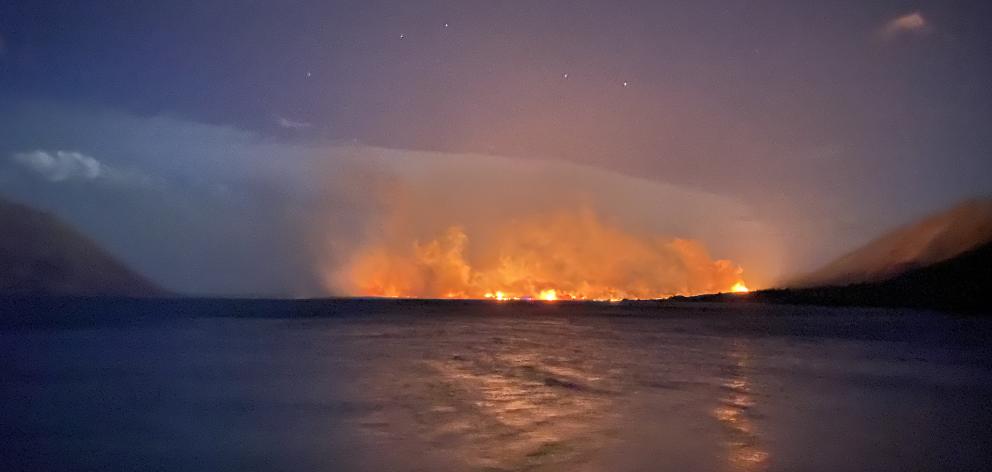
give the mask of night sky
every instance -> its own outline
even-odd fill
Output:
[[[740,261],[760,285],[812,268],[889,229],[969,197],[992,193],[992,4],[982,1],[878,2],[722,1],[655,2],[505,1],[328,1],[64,2],[33,0],[0,3],[0,195],[57,213],[166,287],[194,293],[305,295],[324,292],[313,254],[358,240],[381,204],[383,183],[460,187],[430,205],[444,215],[446,198],[494,206],[520,176],[539,168],[566,191],[532,197],[564,206],[585,198],[653,231],[703,240],[715,256]],[[620,196],[631,181],[651,188],[635,195]]]

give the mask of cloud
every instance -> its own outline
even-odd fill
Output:
[[[152,183],[151,178],[141,173],[116,169],[105,164],[93,157],[77,151],[55,150],[57,151],[36,150],[27,152],[19,152],[12,154],[11,158],[14,163],[44,179],[53,182],[78,181],[104,181],[124,184],[145,185]]]
[[[307,122],[295,121],[286,118],[281,116],[277,116],[277,122],[280,127],[288,129],[304,129],[312,127],[312,123]]]
[[[890,20],[884,24],[880,31],[881,36],[886,39],[890,39],[903,34],[924,34],[930,30],[930,24],[919,11],[902,15]]]
[[[310,206],[330,207],[333,202],[314,202],[310,192],[316,187],[306,162],[331,159],[317,143],[292,142],[230,127],[195,122],[167,116],[138,116],[111,109],[70,106],[46,101],[0,100],[0,196],[52,212],[84,233],[133,268],[166,288],[189,294],[264,295],[318,295],[324,292],[313,275],[299,220],[315,213]],[[323,214],[342,225],[341,232],[360,217],[329,208]]]
[[[97,159],[79,152],[58,150],[53,153],[41,150],[36,151],[16,153],[11,157],[16,163],[46,179],[52,182],[60,182],[68,180],[96,180],[105,174],[105,168]]]
[[[668,184],[572,163],[484,155],[403,150],[309,139],[286,140],[234,128],[186,121],[167,116],[147,117],[106,110],[88,110],[42,103],[0,104],[0,116],[13,116],[12,126],[0,127],[0,155],[8,166],[0,166],[11,178],[0,187],[0,193],[64,217],[134,267],[162,285],[186,293],[324,295],[328,293],[354,293],[354,286],[335,283],[341,274],[362,266],[353,257],[378,244],[405,258],[418,241],[425,251],[453,249],[448,229],[458,226],[468,238],[461,254],[480,276],[500,273],[490,258],[501,248],[537,245],[545,240],[535,233],[546,228],[577,250],[587,250],[586,241],[613,236],[635,248],[655,247],[664,261],[639,256],[637,251],[624,253],[649,274],[658,267],[697,267],[697,252],[672,246],[676,238],[701,242],[715,260],[729,259],[743,267],[747,283],[762,286],[777,269],[769,266],[779,248],[745,205],[733,199],[677,184]],[[152,179],[151,187],[115,183],[131,168]],[[641,274],[618,266],[609,279],[590,281],[611,285]],[[26,172],[53,182],[92,183],[88,185],[38,185],[37,180],[20,178]],[[582,224],[574,235],[567,229],[573,221]],[[437,260],[438,271],[455,267]],[[674,280],[682,268],[662,275]],[[518,237],[512,228],[532,228]],[[563,270],[583,269],[565,264]],[[706,280],[706,273],[690,280]]]

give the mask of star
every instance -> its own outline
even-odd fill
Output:
[[[402,32],[399,36],[400,39],[404,39],[405,38],[405,34],[402,34]]]
[[[309,78],[312,76],[312,73],[309,71],[306,72],[306,77]]]
[[[624,81],[622,85],[624,86],[622,87],[628,87],[629,83],[626,81]]]
[[[448,28],[449,26],[449,24],[448,23],[444,23],[443,26],[444,28]]]
[[[564,79],[567,79],[569,75],[568,73],[564,73],[563,76]]]

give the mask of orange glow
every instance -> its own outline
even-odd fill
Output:
[[[557,300],[557,295],[556,290],[552,289],[547,289],[541,291],[539,295],[539,299],[546,301],[553,301]]]
[[[746,293],[750,291],[748,287],[745,285],[743,281],[739,281],[731,287],[730,291],[734,293]]]
[[[484,298],[490,299],[494,299],[500,301],[506,300],[507,298],[505,294],[501,291],[497,291],[495,292],[496,293],[488,292],[484,294]]]
[[[397,237],[383,238],[355,251],[331,283],[347,294],[370,296],[436,298],[469,298],[497,300],[587,300],[658,299],[672,296],[747,290],[740,278],[741,269],[730,260],[713,260],[702,243],[692,240],[629,233],[605,223],[590,211],[556,213],[503,221],[471,234],[462,226],[450,226],[439,235],[425,242]]]

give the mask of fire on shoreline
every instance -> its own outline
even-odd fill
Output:
[[[344,292],[357,295],[386,297],[556,301],[561,300],[619,301],[625,299],[662,299],[677,295],[691,296],[708,293],[749,291],[741,277],[741,268],[729,260],[713,260],[703,244],[693,240],[632,234],[606,224],[590,212],[572,212],[512,221],[473,233],[471,246],[468,229],[460,226],[450,226],[438,236],[426,242],[399,238],[387,239],[359,248],[345,266],[335,274],[335,284]]]

